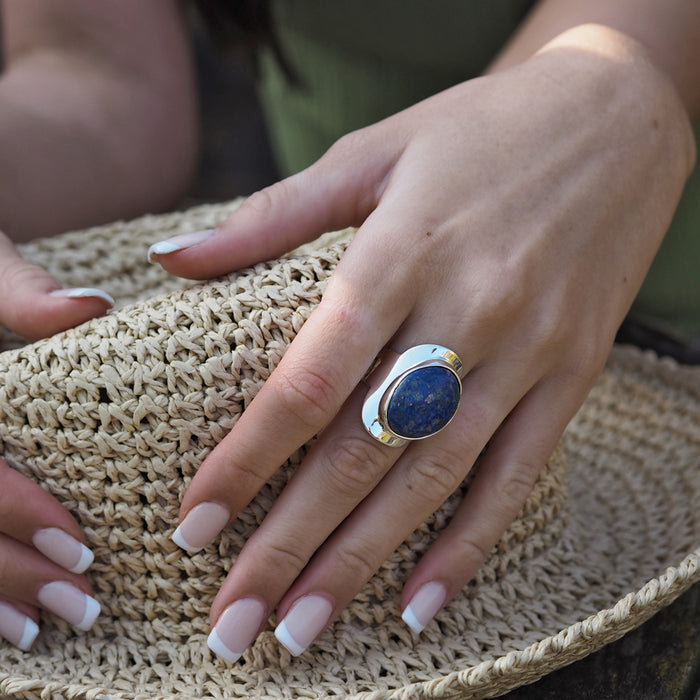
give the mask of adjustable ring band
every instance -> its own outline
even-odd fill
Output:
[[[449,424],[458,409],[462,391],[461,379],[463,370],[462,362],[455,352],[439,345],[426,344],[416,346],[400,354],[388,350],[384,351],[366,379],[370,387],[362,408],[362,420],[367,431],[377,440],[389,446],[404,446],[408,441],[423,439],[439,432]]]

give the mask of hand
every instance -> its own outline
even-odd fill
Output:
[[[0,324],[27,340],[33,341],[50,336],[58,332],[77,325],[103,313],[114,304],[113,298],[101,290],[89,288],[62,289],[60,284],[44,270],[23,260],[10,240],[0,231]]]
[[[317,433],[320,437],[259,528],[244,547],[212,606],[212,649],[233,662],[277,607],[279,638],[293,654],[301,653],[346,605],[395,547],[457,488],[489,442],[467,494],[452,521],[416,567],[403,592],[404,617],[417,632],[472,577],[525,500],[539,472],[603,366],[617,328],[633,300],[669,222],[694,159],[688,119],[671,85],[648,61],[637,43],[603,27],[581,27],[566,33],[516,68],[454,87],[384,121],[343,138],[315,166],[252,197],[218,229],[154,245],[150,255],[173,273],[195,278],[217,275],[279,254],[324,231],[354,224],[361,226],[326,288],[325,295],[266,384],[230,433],[204,462],[183,499],[177,541],[193,552],[206,544],[241,511],[287,456]],[[462,403],[452,423],[442,433],[404,448],[387,448],[368,436],[360,421],[364,375],[385,345],[398,352],[429,341],[455,349],[466,366]]]
[[[77,523],[59,503],[38,485],[12,469],[0,458],[0,635],[24,650],[29,649],[38,633],[38,608],[43,607],[53,611],[81,629],[87,629],[99,614],[99,605],[89,594],[91,590],[86,578],[80,574],[92,563],[92,555],[84,544],[84,538]],[[0,324],[32,341],[50,335],[101,314],[114,302],[101,290],[84,289],[63,290],[47,272],[23,260],[7,237],[0,233]]]
[[[99,615],[100,604],[90,596],[91,588],[86,578],[81,575],[93,561],[92,552],[84,545],[84,538],[77,523],[57,501],[37,484],[23,476],[0,460],[0,635],[23,650],[29,650],[38,633],[38,607],[48,608],[80,629],[88,629]]]

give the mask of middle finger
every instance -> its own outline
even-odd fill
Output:
[[[339,415],[321,435],[260,526],[245,545],[212,606],[211,617],[216,623],[210,639],[210,646],[215,652],[231,661],[235,660],[253,639],[268,616],[323,542],[376,486],[404,451],[386,446],[369,436],[358,418],[367,388],[361,384],[353,393]],[[329,602],[322,606],[330,616],[333,605]]]

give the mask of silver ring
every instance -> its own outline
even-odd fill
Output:
[[[387,350],[379,358],[365,380],[370,387],[362,408],[362,422],[372,437],[389,446],[403,446],[409,441],[423,439],[436,434],[448,425],[456,413],[461,398],[463,365],[456,352],[439,345],[427,344],[416,346],[400,354]]]

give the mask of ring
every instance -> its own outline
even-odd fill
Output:
[[[370,388],[363,404],[362,413],[363,424],[372,437],[389,446],[404,446],[408,441],[423,439],[436,434],[448,425],[456,413],[461,399],[463,364],[455,352],[439,345],[426,344],[413,347],[400,354],[387,349],[382,353],[365,379]]]

